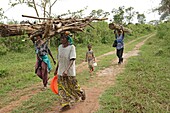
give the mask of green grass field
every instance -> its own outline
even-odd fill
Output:
[[[0,83],[0,108],[1,108],[13,101],[19,100],[19,96],[24,95],[30,92],[26,92],[17,96],[11,96],[11,92],[15,92],[16,90],[20,90],[31,87],[40,82],[42,81],[34,74],[34,72],[35,54],[33,49],[29,49],[27,52],[21,53],[8,53],[8,54],[1,57],[0,61],[2,62],[0,65],[0,78],[1,76]],[[124,106],[124,102],[122,99],[115,96],[120,90],[118,90],[122,88],[118,85],[122,84],[121,85],[124,91],[128,91],[133,92],[123,86],[129,86],[129,85],[125,83],[131,83],[132,86],[136,87],[140,86],[134,80],[137,72],[141,70],[138,67],[141,61],[138,57],[129,60],[128,67],[125,71],[126,75],[119,75],[117,79],[117,84],[113,87],[108,89],[105,94],[101,97],[101,104],[104,108],[98,111],[99,112],[104,113],[108,113],[113,111],[118,112],[123,111],[123,110],[128,112],[129,111],[125,109],[121,109],[121,107],[126,108],[126,107],[130,109],[131,110],[132,106],[131,108],[127,105]],[[52,109],[51,106],[56,105],[57,101],[57,96],[52,93],[50,89],[46,91],[40,92],[30,97],[27,101],[23,101],[21,105],[15,108],[12,112],[15,113],[30,113],[34,112],[41,113],[46,111]],[[108,52],[112,51],[115,49],[110,45],[112,44],[108,45],[98,44],[100,45],[93,45],[93,49],[95,53],[96,57]],[[98,62],[98,66],[95,71],[96,72],[103,69],[104,68],[112,66],[110,61],[117,57],[114,55],[111,55],[104,57]],[[88,84],[89,74],[88,72],[89,71],[85,70],[81,73],[77,74],[77,78],[80,84],[82,85],[86,84],[87,85],[94,85],[89,83]],[[85,59],[85,54],[87,50],[87,49],[86,45],[78,47],[77,48],[77,59],[76,63],[79,64]],[[135,45],[136,44],[145,39],[147,37],[143,37],[138,39],[131,44],[130,45],[126,45],[125,52],[132,50]],[[148,50],[148,46],[152,48],[153,43],[150,43],[153,41],[149,41],[142,49],[143,50],[144,49]],[[52,52],[53,52],[53,56],[57,54],[56,49],[57,48],[51,48]],[[132,80],[132,82],[128,82],[131,80],[130,75],[134,76]],[[123,94],[127,94],[132,95],[128,92],[122,92]],[[140,79],[143,78],[140,74],[144,71],[140,72],[139,73]],[[133,107],[134,111],[136,110],[140,111],[137,108]],[[131,99],[132,101],[135,96],[133,94]],[[51,73],[49,77],[53,77],[53,73]],[[148,53],[145,54],[143,53],[145,59],[147,54]],[[132,73],[133,72],[128,70],[132,70],[136,71],[136,72]],[[150,52],[154,52],[149,48]],[[130,69],[136,67],[138,69]],[[126,82],[122,81],[126,78]],[[54,70],[55,65],[52,65]],[[131,40],[127,41],[124,42],[127,43]],[[137,95],[136,90],[134,93]],[[128,98],[129,97],[125,95],[125,99],[126,97]],[[127,79],[127,75],[128,77],[130,79]],[[157,55],[160,52],[158,51]],[[145,69],[149,69],[147,68],[142,68]],[[120,104],[117,102],[121,102]],[[131,63],[129,62],[134,61]],[[132,84],[136,83],[135,85]],[[118,94],[119,97],[119,92]],[[121,98],[121,94],[120,95]]]
[[[128,60],[128,64],[126,65],[125,70],[122,74],[117,76],[115,85],[107,89],[107,91],[103,94],[102,95],[100,99],[100,103],[102,107],[97,113],[121,113],[119,112],[128,113],[169,113],[170,111],[170,69],[169,71],[170,65],[170,48],[168,43],[170,39],[168,35],[166,40],[164,40],[157,36],[155,36],[148,40],[146,44],[142,47],[139,56],[133,57]]]

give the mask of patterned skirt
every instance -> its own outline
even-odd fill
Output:
[[[80,100],[80,99],[84,100],[85,96],[84,90],[81,89],[75,77],[76,76],[59,76],[58,83],[59,91],[60,103],[62,106],[71,105]]]

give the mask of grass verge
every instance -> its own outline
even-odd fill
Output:
[[[112,87],[108,88],[104,94],[102,95],[100,99],[101,109],[96,112],[99,113],[117,113],[121,112],[142,113],[142,112],[147,113],[168,113],[170,110],[169,94],[170,90],[170,69],[169,71],[170,65],[170,54],[168,45],[162,46],[161,45],[165,42],[160,39],[157,37],[152,37],[141,49],[140,55],[129,59],[124,72],[121,75],[117,76],[116,83],[117,84]]]

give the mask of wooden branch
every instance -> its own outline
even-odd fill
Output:
[[[22,17],[24,17],[36,19],[41,19],[46,20],[44,19],[48,20],[51,20],[51,18],[46,18],[36,17],[32,16],[22,15]]]

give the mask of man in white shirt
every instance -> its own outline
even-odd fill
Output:
[[[84,90],[82,90],[78,84],[77,80],[76,79],[76,71],[75,67],[76,53],[75,47],[74,45],[70,45],[68,39],[69,41],[69,39],[68,35],[64,34],[62,34],[60,39],[62,44],[59,46],[58,51],[58,64],[56,68],[56,70],[54,74],[58,76],[59,80],[58,82],[59,86],[59,95],[61,100],[60,100],[62,107],[60,110],[62,111],[66,109],[70,108],[70,104],[74,103],[80,100],[81,97],[81,100],[85,100],[85,94]]]

